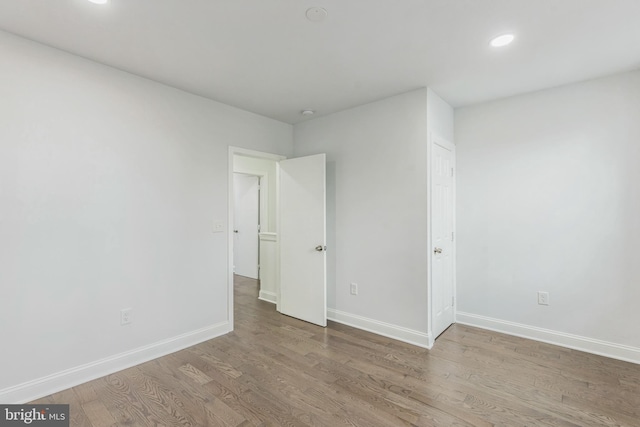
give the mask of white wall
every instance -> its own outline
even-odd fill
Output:
[[[640,162],[640,72],[634,72],[530,94],[457,110],[455,128],[458,159],[458,307],[463,320],[600,352],[640,362],[639,306],[640,292]],[[550,306],[537,305],[536,294],[540,290],[550,292]]]
[[[99,370],[106,358],[176,337],[200,338],[224,332],[227,324],[227,233],[212,233],[214,218],[227,224],[227,174],[229,145],[288,155],[292,152],[292,126],[210,101],[0,32],[0,285],[1,289],[0,330],[3,344],[0,353],[0,401],[23,400],[56,387],[82,381]],[[72,380],[67,373],[37,384],[38,378],[98,361],[96,366],[78,370]],[[120,327],[119,309],[133,306],[133,325]],[[112,371],[136,359],[132,356],[112,361]]]
[[[362,327],[397,335],[406,332],[405,338],[426,345],[427,319],[427,191],[427,90],[422,89],[302,123],[294,126],[295,156],[327,152],[328,264],[328,294],[329,316]],[[350,282],[359,283],[359,296],[349,295]]]
[[[428,88],[427,91],[427,124],[429,133],[444,139],[454,144],[454,109],[436,93],[432,89]]]

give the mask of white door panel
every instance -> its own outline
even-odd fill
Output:
[[[255,279],[259,279],[259,272],[258,268],[259,256],[259,178],[256,176],[234,173],[234,269],[235,274]]]
[[[432,330],[434,338],[438,336],[454,322],[454,306],[453,299],[454,295],[453,232],[454,213],[453,208],[454,204],[453,195],[453,165],[454,153],[449,149],[435,143],[432,146],[432,221],[431,225],[432,253],[432,300],[431,304],[433,325]]]
[[[281,313],[322,326],[326,326],[326,221],[325,154],[284,160],[279,162],[279,228],[280,252],[280,288],[279,309]]]

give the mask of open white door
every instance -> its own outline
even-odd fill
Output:
[[[432,256],[432,332],[435,339],[454,322],[454,258],[453,254],[454,198],[454,145],[441,140],[436,140],[432,145],[432,181],[431,198],[432,206],[431,210]]]
[[[234,196],[235,202],[234,217],[234,272],[239,275],[255,279],[259,278],[258,266],[259,262],[259,177],[256,176],[234,173]]]
[[[280,290],[279,309],[281,313],[322,326],[326,326],[326,221],[325,154],[303,157],[279,161],[279,229],[280,251]]]

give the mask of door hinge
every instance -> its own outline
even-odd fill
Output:
[[[454,168],[451,168],[451,177],[455,176],[454,175]]]
[[[454,233],[452,230],[451,235],[451,240],[453,243],[454,239]]]
[[[455,296],[453,296],[452,299],[452,306],[455,306]]]

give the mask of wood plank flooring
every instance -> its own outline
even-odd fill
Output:
[[[459,325],[455,325],[445,332],[430,351],[331,322],[326,329],[278,314],[274,305],[257,300],[258,289],[256,281],[239,277],[236,281],[235,332],[161,358],[41,399],[35,403],[70,403],[72,426],[91,427],[116,426],[418,426],[640,426],[640,366],[541,343]]]

